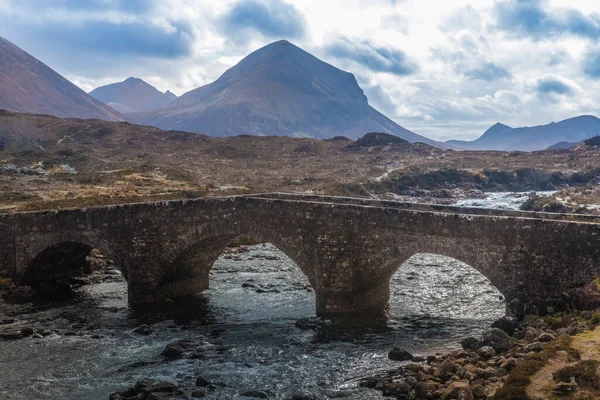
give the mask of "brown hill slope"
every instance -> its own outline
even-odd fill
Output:
[[[53,115],[58,117],[97,118],[110,121],[121,121],[125,119],[115,110],[90,96],[82,90],[43,63],[4,38],[0,37],[0,109],[21,112]]]
[[[268,191],[297,192],[311,191],[317,193],[361,196],[369,196],[365,188],[382,195],[389,191],[402,194],[397,190],[415,191],[415,184],[422,189],[428,184],[441,191],[455,187],[474,189],[473,184],[487,177],[501,183],[510,177],[519,177],[515,170],[527,168],[552,172],[581,171],[596,168],[600,150],[595,147],[525,153],[511,153],[488,151],[445,151],[423,144],[393,143],[378,135],[367,135],[378,140],[363,140],[358,147],[349,139],[340,137],[324,140],[306,138],[241,136],[221,138],[177,131],[164,131],[154,127],[94,120],[64,119],[45,116],[0,112],[0,209],[11,210],[118,203],[122,202]],[[526,173],[538,179],[543,178],[537,173]]]

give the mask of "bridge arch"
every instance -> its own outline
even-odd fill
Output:
[[[498,272],[498,266],[501,260],[495,260],[490,255],[490,249],[477,248],[469,244],[460,243],[460,240],[438,240],[432,241],[420,240],[406,249],[406,252],[397,259],[392,259],[387,266],[389,280],[410,258],[420,254],[434,254],[450,258],[468,265],[490,281],[492,285],[498,289],[503,294],[508,285],[506,276]]]
[[[95,268],[93,260],[101,255],[104,256],[95,246],[82,241],[63,241],[47,246],[36,254],[27,264],[20,279],[19,283],[33,287],[40,293],[47,295],[63,297],[71,294],[72,288],[73,278],[81,277],[91,273]],[[96,254],[92,251],[96,249]],[[88,256],[92,256],[91,260]]]
[[[152,272],[145,270],[153,276],[146,278],[152,281],[154,287],[151,294],[145,300],[159,300],[184,296],[201,292],[209,287],[209,274],[214,264],[232,240],[239,236],[246,235],[257,238],[262,242],[267,242],[272,244],[294,262],[308,279],[311,285],[315,286],[316,282],[315,263],[311,252],[306,250],[311,247],[305,245],[305,239],[301,234],[291,233],[280,226],[272,225],[259,220],[250,220],[246,221],[220,221],[212,223],[207,223],[178,232],[177,240],[163,250],[160,261],[155,263]],[[130,299],[136,302],[140,293],[130,293]],[[133,270],[131,276],[136,275]]]

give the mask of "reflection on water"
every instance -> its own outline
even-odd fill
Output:
[[[132,310],[127,306],[126,283],[102,283],[81,288],[79,298],[57,306],[35,307],[30,314],[18,317],[36,328],[58,329],[60,333],[43,338],[0,342],[0,399],[107,399],[110,393],[131,385],[138,379],[146,377],[173,381],[187,390],[191,390],[198,375],[223,384],[208,399],[236,399],[241,390],[254,389],[266,391],[273,399],[284,399],[296,391],[315,394],[318,399],[348,393],[348,398],[379,399],[381,393],[356,387],[356,378],[397,364],[387,359],[387,352],[393,346],[401,346],[415,353],[428,354],[444,349],[457,347],[458,341],[468,335],[478,334],[505,310],[497,292],[482,275],[460,262],[436,255],[418,255],[407,261],[393,277],[388,319],[384,325],[347,325],[335,323],[331,330],[320,332],[298,330],[294,325],[297,319],[314,314],[315,298],[304,275],[288,258],[271,245],[250,246],[250,252],[237,254],[232,258],[218,260],[211,274],[211,289],[201,296],[144,310]],[[160,354],[165,345],[174,340],[192,341],[197,358],[165,361]],[[155,331],[151,336],[138,336],[132,330],[141,323],[149,323]]]

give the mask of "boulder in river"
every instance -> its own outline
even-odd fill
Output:
[[[497,328],[493,328],[483,336],[483,345],[493,347],[496,352],[499,353],[505,352],[509,350],[511,344],[511,340],[507,333],[502,330]]]
[[[199,376],[196,380],[196,386],[199,387],[206,387],[212,384],[211,383],[211,382],[203,377],[201,376]]]
[[[317,398],[315,396],[307,394],[300,392],[296,392],[291,395],[290,394],[289,400],[316,400]]]
[[[414,357],[411,353],[403,349],[397,347],[393,347],[388,354],[388,358],[391,360],[398,361],[408,361],[413,359]]]
[[[313,317],[304,317],[299,319],[295,324],[298,329],[305,330],[315,330],[321,327],[329,326],[333,323],[329,320],[326,320],[319,317],[311,316]]]
[[[268,396],[265,392],[258,390],[248,390],[243,392],[242,393],[241,391],[240,396],[244,397],[257,398],[268,398]]]
[[[134,333],[145,336],[149,335],[154,332],[153,331],[151,327],[145,324],[141,325],[134,330]]]
[[[13,330],[11,330],[0,332],[0,338],[4,339],[5,340],[14,340],[19,339],[23,337],[22,331],[17,329]]]
[[[183,392],[175,385],[169,382],[151,379],[143,379],[138,381],[134,387],[120,392],[114,393],[109,396],[109,400],[137,400],[164,399],[182,396]]]
[[[468,350],[475,350],[480,347],[480,341],[477,339],[473,337],[467,337],[460,342],[463,349]]]
[[[171,359],[178,359],[183,358],[186,347],[185,343],[178,341],[167,344],[161,354],[166,358]]]
[[[517,323],[514,319],[506,317],[504,317],[500,318],[493,322],[492,324],[492,328],[497,328],[503,331],[509,335],[509,337],[513,335],[517,327]]]

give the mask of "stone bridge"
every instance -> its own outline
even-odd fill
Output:
[[[433,253],[451,257],[468,264],[485,276],[510,300],[526,304],[552,304],[573,288],[581,286],[600,274],[600,217],[502,211],[335,197],[275,194],[266,194],[133,204],[54,211],[0,214],[0,270],[5,269],[16,282],[32,285],[67,272],[83,261],[92,248],[97,248],[122,270],[128,283],[130,303],[151,302],[200,292],[209,287],[209,273],[214,262],[232,239],[242,234],[252,235],[275,245],[299,266],[315,290],[317,314],[325,315],[359,312],[384,306],[388,303],[390,278],[407,259],[418,253]]]

